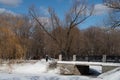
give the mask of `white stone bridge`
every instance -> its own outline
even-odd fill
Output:
[[[103,73],[116,68],[119,67],[120,67],[120,63],[111,63],[97,62],[86,62],[82,61],[84,62],[78,61],[58,61],[57,63],[58,65],[61,69],[61,74],[67,74],[65,75],[69,74],[68,75],[72,74],[79,75],[89,75],[89,69],[90,71],[89,67],[92,66],[101,66],[102,68],[102,73]]]
[[[73,74],[77,75],[75,74],[80,75],[88,75],[89,73],[89,69],[90,71],[89,67],[92,66],[101,66],[102,68],[102,73],[106,72],[115,68],[120,67],[120,63],[115,63],[101,62],[93,62],[79,61],[75,61],[75,56],[73,56],[73,61],[62,61],[61,56],[59,56],[59,61],[57,61],[57,65],[61,68],[61,74],[67,74],[65,75],[69,74]]]

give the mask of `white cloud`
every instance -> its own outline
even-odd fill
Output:
[[[103,4],[96,4],[94,8],[94,13],[95,15],[99,15],[111,12],[112,10],[113,9],[109,8]]]
[[[17,14],[12,11],[8,10],[4,8],[0,8],[0,14],[4,14],[2,15],[9,13],[7,14],[11,14],[15,16],[17,15],[19,14]]]
[[[42,13],[43,14],[46,16],[49,15],[48,8],[42,6],[41,5],[40,10]]]
[[[14,6],[18,6],[22,1],[23,0],[0,0],[0,3],[5,5]]]

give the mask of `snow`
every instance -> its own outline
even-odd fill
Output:
[[[102,72],[102,67],[100,66],[89,66],[90,70],[89,73],[90,73],[95,76],[97,76],[101,74]]]
[[[28,64],[16,65],[13,66],[13,73],[21,73],[28,74],[26,73],[35,74],[43,73],[47,71],[47,65],[49,64],[45,63],[43,62],[45,61],[40,61],[33,64],[29,63]]]
[[[99,72],[100,73],[102,73],[102,67],[100,66],[91,66],[88,68],[93,69]]]
[[[58,61],[58,63],[67,64],[82,65],[86,65],[87,67],[87,65],[96,66],[96,65],[99,66],[120,66],[120,63],[109,63],[97,62],[91,62],[79,61]]]
[[[55,75],[47,74],[35,75],[31,75],[23,74],[25,75],[21,74],[11,74],[3,73],[1,74],[0,72],[0,80],[88,80],[92,79],[84,76],[65,76]]]
[[[120,80],[120,67],[119,67],[115,69],[102,74],[99,76],[97,77],[107,80]]]
[[[6,64],[4,64],[0,65],[0,80],[120,80],[120,67],[111,71],[110,71],[106,73],[104,73],[99,76],[95,78],[92,78],[87,76],[83,76],[69,75],[60,75],[59,72],[59,68],[53,69],[48,69],[49,62],[50,64],[51,62],[52,61],[46,62],[43,58],[42,60],[34,62],[33,64],[32,62],[26,63],[19,63],[18,65],[18,63],[10,65]],[[90,66],[91,69],[94,69],[98,71],[99,72],[101,72],[101,67],[99,66]]]
[[[50,73],[54,74],[59,72],[59,70],[58,69],[48,70],[48,66],[50,62],[51,61],[47,62],[43,59],[42,60],[32,63],[28,63],[14,64],[10,65],[4,64],[0,67],[0,71],[4,71],[5,72],[9,71],[11,73],[16,73],[29,74],[37,74],[46,73]]]

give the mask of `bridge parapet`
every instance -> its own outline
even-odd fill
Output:
[[[82,61],[95,62],[107,62],[120,63],[120,56],[116,56],[104,55],[99,56],[101,55],[95,55],[91,56],[93,55],[89,56],[80,56],[76,55],[70,56],[71,57],[66,59],[66,58],[64,55],[63,57],[61,53],[59,56],[59,60],[62,61],[62,60],[65,61]],[[68,57],[68,56],[67,55],[67,57]]]
[[[119,67],[120,67],[120,63],[110,63],[96,62],[85,62],[81,61],[83,62],[77,61],[58,61],[57,63],[59,67],[60,67],[62,72],[60,73],[65,74],[69,74],[74,75],[72,74],[76,75],[74,74],[81,75],[88,75],[89,73],[89,69],[90,71],[89,67],[92,66],[101,66],[102,68],[102,73],[103,73],[116,68]]]

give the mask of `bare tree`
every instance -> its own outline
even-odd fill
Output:
[[[67,56],[70,51],[70,49],[72,45],[71,44],[73,40],[71,36],[71,33],[73,28],[78,26],[78,25],[82,23],[91,16],[93,11],[93,7],[89,7],[89,6],[86,1],[87,0],[82,1],[84,0],[79,0],[81,1],[75,1],[73,5],[70,9],[66,15],[66,20],[65,18],[66,22],[66,25],[68,29],[67,31],[66,40],[66,42],[67,40],[65,49]],[[89,9],[90,8],[92,9]]]
[[[65,47],[60,51],[62,52],[67,56],[69,53],[72,45],[71,44],[73,40],[72,39],[71,33],[73,28],[78,26],[78,25],[82,23],[91,16],[93,11],[93,7],[91,7],[88,5],[86,0],[75,0],[73,3],[73,4],[69,11],[66,13],[64,22],[62,21],[60,21],[60,20],[53,9],[49,8],[51,9],[49,9],[50,17],[52,24],[53,29],[57,28],[58,27],[62,27],[66,28],[66,34],[65,32],[66,36],[66,38]],[[52,34],[51,33],[51,32],[47,30],[45,25],[42,24],[42,22],[40,22],[39,18],[41,17],[37,15],[38,13],[33,7],[31,8],[30,8],[29,12],[32,17],[39,25],[47,35],[49,35],[58,46],[59,48],[61,44],[59,40],[58,42],[58,38],[57,40],[56,37]]]
[[[109,23],[110,21],[111,28],[113,28],[113,29],[117,27],[120,27],[120,0],[103,0],[105,5],[112,9],[113,9],[112,13],[110,13],[110,18]]]

